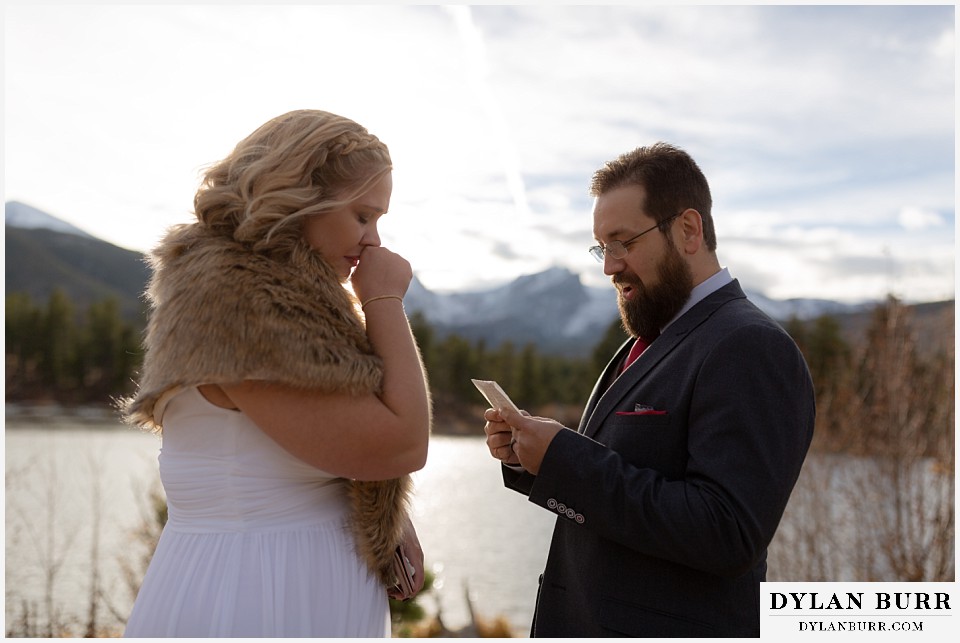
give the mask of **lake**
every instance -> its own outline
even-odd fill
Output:
[[[150,488],[160,489],[157,462],[159,437],[107,423],[52,418],[45,423],[6,421],[6,569],[7,621],[19,614],[23,599],[32,602],[42,611],[49,569],[59,564],[55,579],[53,600],[62,607],[64,620],[85,619],[90,591],[90,573],[97,512],[100,511],[99,550],[107,604],[125,616],[133,602],[123,578],[120,560],[134,560],[137,550],[132,533],[143,519]],[[431,615],[439,612],[446,626],[454,630],[469,623],[468,592],[478,618],[505,617],[519,636],[528,633],[537,587],[555,517],[503,487],[498,464],[491,459],[481,437],[434,436],[432,440],[426,467],[415,474],[414,518],[428,567],[436,573],[435,590],[418,600]],[[114,620],[103,607],[106,621]]]
[[[124,576],[123,561],[137,568],[137,557],[147,553],[132,534],[147,516],[149,492],[160,489],[157,466],[160,438],[104,420],[51,418],[27,421],[7,418],[5,435],[6,491],[6,613],[8,625],[28,608],[43,621],[48,613],[45,596],[60,613],[59,622],[82,623],[89,606],[92,560],[98,559],[104,597],[99,605],[101,622],[120,623],[132,606],[132,596]],[[954,555],[953,522],[953,471],[942,471],[931,459],[919,459],[893,476],[871,458],[810,455],[770,549],[768,581],[909,581],[902,569],[923,571],[923,580],[952,580]],[[433,436],[426,467],[415,475],[414,519],[429,568],[436,574],[435,589],[418,599],[430,615],[439,613],[447,627],[456,630],[470,623],[470,604],[480,619],[506,618],[517,636],[527,635],[555,516],[503,487],[499,467],[489,456],[482,437]]]

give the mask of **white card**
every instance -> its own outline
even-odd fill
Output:
[[[473,379],[471,381],[484,396],[494,409],[511,409],[519,414],[520,412],[518,408],[498,384],[498,382]]]

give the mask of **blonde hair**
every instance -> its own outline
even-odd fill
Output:
[[[288,250],[303,237],[300,222],[304,216],[321,213],[348,204],[362,194],[392,168],[388,147],[359,124],[342,116],[318,110],[296,110],[271,119],[241,141],[227,157],[207,169],[194,199],[194,209],[198,222],[259,250]]]

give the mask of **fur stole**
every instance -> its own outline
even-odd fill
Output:
[[[302,240],[281,251],[260,252],[197,223],[173,228],[149,258],[153,273],[146,295],[151,308],[144,344],[146,350],[138,392],[120,405],[126,423],[161,432],[163,408],[172,391],[207,383],[228,383],[248,379],[270,381],[307,389],[362,395],[381,391],[383,364],[370,345],[357,302],[341,284],[332,268]],[[409,475],[396,479],[376,482],[350,481],[351,521],[357,549],[372,571],[387,585],[393,585],[393,552],[401,540],[411,487]]]

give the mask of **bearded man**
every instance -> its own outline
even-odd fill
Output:
[[[815,409],[813,389],[807,365],[791,336],[747,299],[739,284],[717,258],[710,189],[701,169],[685,151],[661,142],[622,155],[597,171],[592,179],[594,247],[590,249],[615,284],[623,326],[633,336],[615,354],[597,381],[576,432],[552,420],[499,409],[485,411],[487,445],[493,457],[501,461],[505,485],[558,516],[538,594],[531,636],[759,637],[760,583],[766,579],[766,554],[800,471],[813,435]]]

